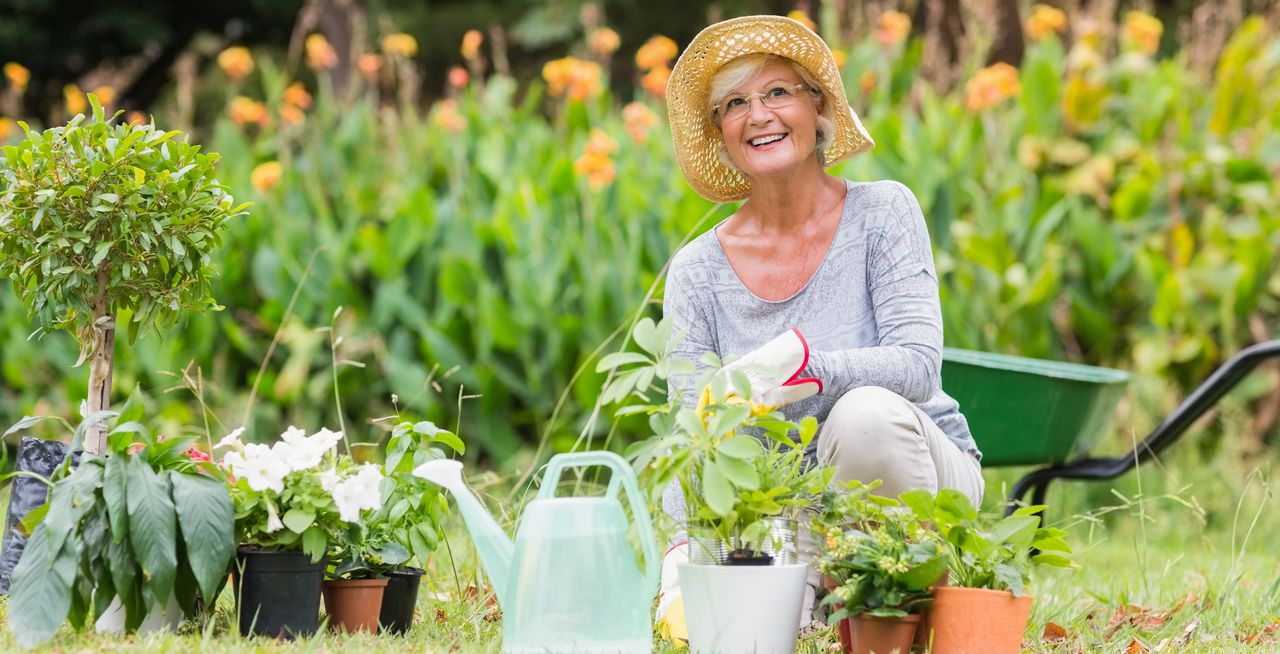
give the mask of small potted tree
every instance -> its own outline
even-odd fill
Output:
[[[923,526],[919,519],[897,501],[871,494],[878,482],[864,485],[855,480],[823,494],[820,515],[814,519],[815,540],[822,545],[822,553],[816,561],[829,593],[822,603],[833,609],[827,620],[836,624],[844,652],[857,654],[909,652],[923,611],[932,600],[931,587],[947,573],[947,559],[942,540],[938,533]]]
[[[1070,550],[1063,530],[1041,527],[1039,513],[1045,509],[1043,505],[1023,507],[999,519],[980,516],[966,495],[951,489],[942,489],[935,497],[924,491],[911,491],[902,495],[901,500],[921,519],[932,525],[945,542],[948,555],[949,585],[934,588],[934,597],[925,626],[924,638],[936,654],[975,652],[998,654],[1019,652],[1031,611],[1032,598],[1025,590],[1033,565],[1071,567]]]
[[[80,363],[90,361],[86,417],[110,407],[117,316],[128,316],[128,338],[175,323],[187,312],[220,308],[209,294],[213,270],[212,252],[220,245],[220,232],[229,220],[244,213],[247,203],[234,207],[232,197],[214,174],[219,157],[185,141],[179,131],[161,131],[152,124],[117,123],[122,111],[107,119],[97,98],[90,93],[91,119],[79,114],[66,125],[35,133],[20,122],[27,139],[1,149],[0,166],[0,276],[11,278],[15,291],[37,324],[36,335],[58,329],[72,330],[80,344]],[[97,422],[90,424],[83,447],[90,453],[105,452],[106,426]]]

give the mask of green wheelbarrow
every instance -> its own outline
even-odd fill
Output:
[[[1056,479],[1104,480],[1116,478],[1156,455],[1183,436],[1190,426],[1261,363],[1280,355],[1280,339],[1248,346],[1222,365],[1196,389],[1129,454],[1111,457],[1091,457],[1088,452],[1107,428],[1130,377],[1128,373],[1107,368],[950,348],[945,348],[942,375],[944,390],[957,400],[983,455],[983,467],[1026,465],[1042,466],[1021,477],[1011,490],[1006,511],[1011,513],[1030,491],[1032,504],[1042,504],[1050,482]]]

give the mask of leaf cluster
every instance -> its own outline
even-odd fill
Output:
[[[26,140],[3,148],[0,158],[0,276],[12,278],[14,289],[41,330],[66,328],[74,330],[84,347],[88,347],[94,304],[102,302],[110,315],[128,311],[136,328],[128,331],[131,339],[146,329],[174,324],[184,312],[219,308],[209,292],[213,268],[211,255],[221,242],[220,232],[229,219],[244,214],[248,204],[233,206],[233,199],[214,175],[219,156],[179,138],[181,131],[160,131],[152,124],[121,124],[119,114],[107,119],[96,97],[91,94],[92,119],[79,114],[66,125],[34,133],[22,122]]]
[[[312,561],[321,561],[331,543],[339,541],[346,524],[341,520],[339,510],[330,492],[322,484],[320,469],[290,471],[284,478],[282,491],[278,493],[270,489],[259,491],[250,487],[246,479],[229,479],[230,495],[234,505],[235,530],[240,544],[267,550],[301,550],[312,557]]]
[[[36,525],[14,574],[7,620],[19,644],[30,647],[50,639],[65,619],[79,631],[93,615],[101,615],[117,596],[125,611],[125,630],[134,631],[150,611],[164,607],[173,596],[188,617],[209,609],[222,588],[235,547],[232,502],[215,466],[186,456],[192,439],[153,437],[138,421],[142,405],[131,400],[122,413],[100,412],[90,416],[76,429],[73,445],[90,426],[115,418],[118,424],[109,433],[110,457],[83,455],[77,467],[53,484],[48,503],[28,516],[24,526]]]
[[[980,515],[965,495],[953,489],[942,489],[934,496],[923,490],[910,491],[900,496],[902,503],[909,507],[920,520],[928,521],[941,536],[947,547],[952,584],[961,587],[1011,591],[1015,595],[1024,595],[1033,565],[1046,565],[1065,568],[1073,566],[1070,546],[1065,540],[1066,532],[1060,529],[1040,526],[1040,514],[1046,505],[1023,506],[1007,516],[996,518]]]

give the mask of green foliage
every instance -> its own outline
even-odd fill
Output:
[[[1060,529],[1041,527],[1039,513],[1045,509],[1043,505],[1021,507],[1009,515],[996,519],[980,516],[967,497],[955,489],[941,489],[935,497],[923,490],[909,491],[900,497],[901,501],[912,510],[917,518],[929,522],[941,535],[947,546],[952,585],[960,587],[1008,590],[1015,595],[1024,595],[1033,564],[1072,568],[1071,549],[1065,540],[1066,532]]]
[[[883,617],[901,617],[922,611],[931,601],[930,587],[946,574],[948,558],[939,534],[921,524],[919,519],[897,501],[871,494],[879,482],[866,485],[854,480],[823,492],[819,515],[813,521],[815,537],[825,539],[825,546],[816,561],[819,569],[835,587],[822,603],[837,606],[828,618],[830,624],[846,617],[863,613]]]
[[[83,455],[77,468],[53,485],[48,501],[14,574],[8,623],[18,643],[29,648],[48,640],[65,620],[78,630],[118,597],[125,611],[125,630],[134,631],[150,611],[162,609],[173,595],[188,616],[212,607],[224,581],[234,549],[231,500],[215,466],[189,449],[191,438],[155,439],[135,421],[142,409],[136,397],[120,412],[101,412],[86,419],[86,423],[117,419],[108,439],[110,457]]]
[[[401,421],[394,428],[386,449],[387,455],[383,465],[384,481],[381,488],[383,499],[382,506],[371,520],[387,533],[391,541],[407,551],[406,559],[395,562],[402,565],[410,560],[420,567],[425,567],[430,556],[444,538],[444,527],[448,518],[448,501],[437,485],[412,474],[412,470],[425,462],[446,456],[444,446],[458,454],[465,453],[465,445],[456,435],[437,427],[429,421]]]
[[[213,270],[212,252],[221,244],[220,231],[229,219],[242,214],[246,205],[232,207],[232,198],[215,177],[216,154],[202,153],[200,147],[175,138],[182,132],[157,130],[154,125],[128,125],[106,118],[95,96],[90,95],[93,117],[76,116],[65,126],[34,133],[22,122],[27,139],[3,149],[0,170],[0,276],[13,279],[13,287],[41,329],[72,329],[86,349],[97,303],[112,315],[128,311],[135,326],[129,337],[176,322],[183,312],[219,308],[210,295],[209,281]]]

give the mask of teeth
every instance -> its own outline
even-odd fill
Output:
[[[785,137],[784,133],[770,136],[756,138],[751,140],[750,144],[754,146],[758,146],[778,141]]]

